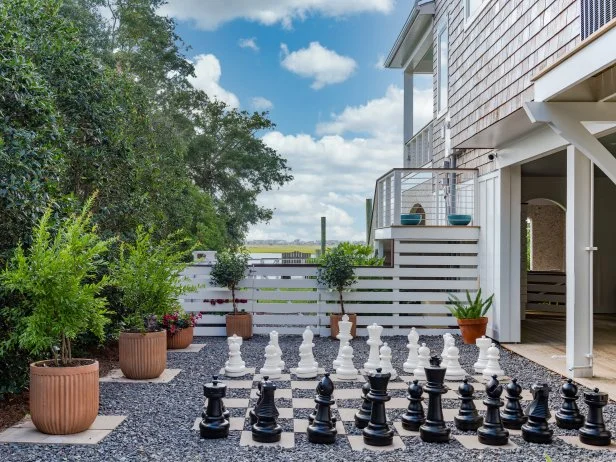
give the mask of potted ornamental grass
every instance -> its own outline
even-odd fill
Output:
[[[194,327],[198,319],[202,317],[201,313],[196,314],[187,312],[180,310],[176,310],[175,312],[166,314],[163,315],[159,323],[160,327],[167,332],[167,349],[183,349],[188,347],[192,342],[194,335]]]
[[[227,337],[232,337],[234,334],[246,339],[252,338],[252,315],[243,310],[238,310],[238,301],[241,300],[236,298],[236,290],[243,279],[245,278],[248,271],[248,263],[250,256],[245,250],[240,251],[223,251],[216,254],[216,261],[212,267],[210,275],[212,285],[219,287],[224,287],[231,291],[231,299],[233,311],[226,315],[226,327]]]
[[[18,321],[17,335],[20,346],[36,355],[50,358],[30,364],[30,411],[32,422],[40,432],[57,435],[79,433],[89,428],[96,418],[99,408],[99,364],[96,360],[73,357],[72,342],[81,334],[90,332],[102,340],[107,322],[107,300],[99,295],[109,281],[107,276],[99,276],[105,265],[103,257],[107,252],[112,240],[102,240],[91,222],[90,209],[94,198],[90,198],[79,214],[72,215],[57,224],[53,223],[51,210],[46,211],[34,229],[32,242],[28,250],[19,245],[0,278],[5,289],[17,295],[21,300],[21,306],[8,308]]]
[[[454,317],[456,317],[465,344],[475,344],[476,339],[485,335],[488,319],[486,315],[493,303],[494,294],[483,301],[481,289],[480,288],[474,299],[467,290],[466,293],[466,301],[462,301],[452,294],[449,295],[449,304],[454,306],[447,306]]]

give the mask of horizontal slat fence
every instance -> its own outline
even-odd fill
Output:
[[[527,274],[527,310],[562,313],[566,313],[566,273],[558,272],[549,272],[529,271]]]

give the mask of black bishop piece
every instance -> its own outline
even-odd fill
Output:
[[[370,391],[367,396],[372,403],[371,418],[366,428],[362,431],[364,443],[371,446],[385,446],[393,444],[393,431],[387,423],[385,403],[391,399],[387,392],[388,383],[391,377],[391,373],[382,373],[382,368],[377,368],[376,373],[369,375]]]
[[[608,402],[608,397],[607,393],[600,392],[597,387],[591,392],[584,392],[584,402],[588,405],[589,410],[585,425],[579,431],[579,438],[582,443],[595,446],[608,446],[611,442],[611,432],[606,429],[603,416],[603,408]]]
[[[420,437],[423,441],[431,443],[437,443],[448,442],[450,437],[450,429],[446,426],[443,415],[442,406],[442,395],[449,391],[444,385],[444,380],[446,368],[440,366],[441,362],[441,358],[437,356],[433,356],[430,360],[430,366],[425,367],[427,382],[424,388],[428,395],[428,410],[426,420],[420,427]]]
[[[557,426],[564,429],[578,429],[584,425],[585,417],[581,415],[577,405],[578,395],[578,387],[573,383],[572,379],[569,379],[561,386],[560,395],[563,399],[563,403],[560,409],[556,413],[555,418]]]
[[[509,433],[504,427],[501,419],[499,410],[503,405],[501,398],[503,387],[500,385],[495,374],[486,385],[486,392],[487,398],[483,401],[487,409],[483,426],[477,430],[479,443],[492,446],[500,446],[508,444]]]
[[[362,397],[363,401],[361,407],[354,417],[355,421],[355,426],[360,429],[364,429],[368,424],[370,420],[372,409],[372,402],[368,399],[368,394],[370,391],[370,383],[366,382],[362,387]]]
[[[514,430],[519,430],[528,418],[524,414],[524,412],[520,403],[520,396],[522,392],[522,387],[517,383],[517,379],[515,378],[505,387],[506,395],[506,403],[504,408],[501,412],[501,419],[505,428]]]
[[[265,377],[261,384],[261,399],[259,403],[255,408],[255,414],[257,419],[256,423],[252,426],[252,439],[257,442],[266,443],[280,442],[282,430],[281,426],[276,422],[279,414],[275,404],[275,393],[276,387],[274,383],[269,380],[269,377]]]
[[[483,417],[479,415],[473,400],[474,388],[468,381],[468,379],[464,379],[462,384],[459,385],[458,390],[460,405],[458,414],[454,417],[454,421],[456,428],[462,431],[475,431],[483,425]]]
[[[420,426],[425,422],[425,416],[422,401],[423,387],[419,385],[418,380],[414,380],[408,387],[407,399],[409,400],[409,404],[406,413],[401,416],[402,427],[406,430],[411,431],[419,431]]]
[[[548,421],[551,416],[548,401],[550,388],[548,384],[533,384],[531,388],[531,392],[533,396],[533,401],[525,408],[525,413],[528,417],[528,421],[522,427],[522,435],[524,440],[528,442],[540,444],[548,444],[552,442],[553,430],[549,429]]]
[[[200,437],[208,439],[224,438],[228,437],[230,424],[223,414],[224,407],[222,398],[225,398],[227,386],[218,381],[218,377],[214,376],[212,382],[204,385],[204,394],[207,399],[207,404],[204,408],[202,415],[202,419],[199,425],[200,433]]]
[[[308,440],[313,443],[322,444],[333,444],[336,439],[337,431],[335,427],[335,419],[332,419],[331,412],[331,406],[336,402],[331,398],[334,390],[334,385],[327,372],[321,381],[317,385],[316,389],[317,395],[315,399],[316,405],[316,414],[312,423],[308,426],[307,430]]]

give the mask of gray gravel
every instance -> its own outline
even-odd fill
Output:
[[[382,461],[419,460],[423,462],[438,461],[466,461],[474,459],[486,461],[545,461],[545,453],[555,461],[616,461],[616,452],[580,450],[555,438],[554,443],[546,446],[526,443],[519,437],[510,437],[520,447],[516,450],[500,450],[468,451],[456,441],[439,445],[423,443],[419,438],[403,438],[405,449],[387,453],[353,452],[346,438],[342,437],[331,447],[310,444],[304,434],[295,434],[295,449],[247,448],[239,447],[239,432],[232,432],[228,440],[201,441],[197,433],[190,430],[195,418],[200,415],[203,401],[202,384],[221,368],[227,354],[226,338],[195,338],[195,343],[207,343],[206,347],[199,353],[169,353],[168,367],[183,370],[170,384],[144,385],[101,383],[101,415],[128,415],[127,419],[111,434],[96,446],[77,446],[0,444],[0,461],[171,461],[267,461],[292,461],[317,460],[340,461]],[[519,383],[526,389],[535,381],[549,383],[552,388],[550,403],[553,410],[562,404],[557,392],[561,383],[561,377],[530,361],[506,350],[501,350],[501,365],[509,376],[518,378]],[[242,345],[242,355],[248,366],[260,368],[263,362],[263,352],[268,340],[267,336],[257,336]],[[329,368],[337,353],[338,343],[329,339],[315,337],[315,356],[320,365]],[[287,366],[296,366],[301,337],[280,335],[280,343]],[[391,337],[386,339],[394,353],[394,365],[400,372],[407,353],[405,337]],[[462,367],[470,371],[478,353],[474,346],[460,345],[459,337],[456,342],[460,348]],[[360,366],[368,357],[368,348],[364,339],[351,341],[355,351],[355,365]],[[611,402],[604,410],[609,429],[616,435],[616,406]],[[441,337],[422,337],[419,341],[426,342],[433,352],[441,353],[442,345]],[[234,397],[248,397],[248,390],[235,390],[229,393]],[[295,390],[294,397],[311,397],[314,393]],[[553,427],[555,436],[577,433]],[[307,417],[309,410],[295,410],[295,418]],[[280,421],[286,431],[292,429],[292,420]],[[351,424],[345,423],[347,434],[358,434]],[[356,384],[340,383],[337,388],[357,388]],[[392,395],[404,397],[404,390],[392,390]],[[588,410],[580,399],[579,406],[584,414]],[[476,384],[479,398],[483,397],[480,385]],[[444,402],[452,407],[458,404],[453,400]],[[452,425],[452,434],[460,434]],[[395,418],[397,413],[389,413],[389,418]],[[349,403],[359,403],[349,399]]]

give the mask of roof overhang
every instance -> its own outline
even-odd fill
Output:
[[[482,130],[454,147],[457,149],[494,149],[527,134],[537,127],[531,122],[523,107],[519,109]]]

